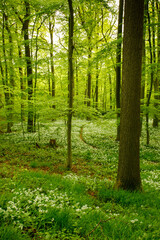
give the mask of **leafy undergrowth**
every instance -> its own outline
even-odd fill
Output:
[[[73,163],[72,171],[67,171],[65,167],[67,149],[66,146],[66,124],[62,121],[56,121],[51,124],[40,124],[40,132],[30,134],[21,132],[20,125],[14,126],[13,133],[0,135],[0,239],[6,240],[37,239],[63,239],[143,239],[160,239],[159,223],[160,189],[160,158],[159,137],[160,129],[151,129],[151,142],[149,146],[145,146],[145,132],[142,132],[141,147],[141,173],[143,188],[143,193],[131,193],[124,191],[118,191],[114,190],[114,184],[117,170],[118,148],[118,144],[115,140],[116,126],[115,120],[101,120],[93,122],[82,120],[74,120],[72,133]],[[50,139],[56,139],[57,146],[54,148],[49,145]]]

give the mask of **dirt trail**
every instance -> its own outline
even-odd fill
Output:
[[[83,137],[83,125],[80,130],[80,139],[86,144],[92,148],[97,149],[97,147],[93,146],[86,142],[84,138]]]

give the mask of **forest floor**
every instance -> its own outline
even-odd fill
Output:
[[[39,239],[47,240],[58,239],[66,240],[91,239],[100,240],[111,239],[155,239],[160,240],[160,231],[159,227],[160,213],[160,128],[154,130],[150,125],[150,145],[146,146],[146,138],[145,129],[142,130],[140,151],[141,165],[141,173],[143,192],[131,192],[114,190],[114,184],[116,179],[118,160],[118,142],[115,141],[116,137],[116,120],[101,119],[92,121],[80,120],[74,119],[73,123],[72,136],[73,166],[71,171],[67,171],[65,166],[67,153],[66,130],[65,121],[61,120],[50,123],[44,123],[39,125],[39,129],[37,133],[26,133],[20,124],[16,124],[13,128],[13,132],[9,134],[6,133],[0,134],[0,239],[4,240]],[[50,144],[50,139],[56,139],[56,146],[53,148]]]

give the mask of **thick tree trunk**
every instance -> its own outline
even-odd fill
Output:
[[[158,55],[157,53],[158,57],[158,61],[157,59],[158,63],[157,74],[158,82],[159,86],[160,84],[160,24],[159,24],[158,25],[157,29],[158,27],[158,36],[157,47],[158,51],[157,49]],[[156,2],[156,6],[158,14],[158,23],[159,23],[160,23],[160,2],[158,2],[158,0]],[[160,88],[158,93],[160,94]],[[159,98],[160,100],[160,97]]]
[[[118,43],[117,43],[116,60],[116,93],[116,99],[117,117],[117,135],[116,140],[119,141],[120,139],[120,97],[121,79],[121,50],[122,42],[121,44],[122,34],[122,27],[123,9],[123,4],[124,0],[119,0],[119,7],[118,24],[118,28],[117,39]]]
[[[120,123],[120,138],[119,159],[117,181],[117,188],[120,188],[132,191],[141,189],[140,167],[139,158],[139,149],[140,127],[140,103],[141,81],[142,50],[143,30],[143,16],[144,0],[126,0],[125,3],[124,31],[123,54],[122,86],[122,95]]]
[[[72,165],[72,144],[71,140],[72,122],[73,102],[73,84],[74,80],[73,67],[73,38],[74,20],[73,11],[72,0],[68,0],[69,10],[69,35],[68,52],[68,74],[69,86],[68,84],[69,92],[69,105],[67,127],[68,129],[67,134],[68,150],[67,167],[69,169],[71,169]]]

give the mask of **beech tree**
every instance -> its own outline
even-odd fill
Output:
[[[73,47],[74,49],[73,42],[73,37],[74,21],[73,8],[72,4],[72,0],[68,0],[69,10],[69,32],[68,51],[68,87],[69,93],[68,116],[68,120],[67,125],[68,129],[67,133],[68,149],[67,168],[70,169],[71,169],[72,165],[72,150],[71,137],[72,123],[73,105],[73,84],[74,80],[73,69]]]
[[[158,60],[156,61],[158,61],[157,76],[157,77],[159,80],[159,85],[160,83],[160,25],[159,23],[157,27],[158,37],[157,45],[158,53],[158,58],[157,56]],[[159,0],[156,1],[156,5],[158,16],[158,21],[160,24],[160,3],[157,1]]]
[[[55,74],[54,63],[53,50],[54,46],[53,33],[55,24],[54,15],[53,16],[53,17],[49,19],[49,30],[50,36],[51,46],[50,51],[51,71],[51,75],[52,91],[51,91],[53,99],[55,96]],[[51,106],[54,108],[55,108],[55,105]]]
[[[144,4],[144,0],[126,0],[125,3],[124,30],[123,53],[122,85],[122,100],[121,105],[120,128],[120,136],[119,159],[117,181],[117,188],[120,188],[128,190],[137,190],[141,189],[140,167],[139,154],[140,123],[140,104],[141,76],[142,54],[143,30],[143,22]]]
[[[117,66],[116,67],[116,99],[117,117],[117,136],[116,140],[119,141],[120,137],[120,96],[121,78],[121,62],[122,40],[122,27],[123,9],[123,5],[124,0],[119,0],[119,7],[118,24],[117,41],[118,41],[117,44],[116,61]]]

